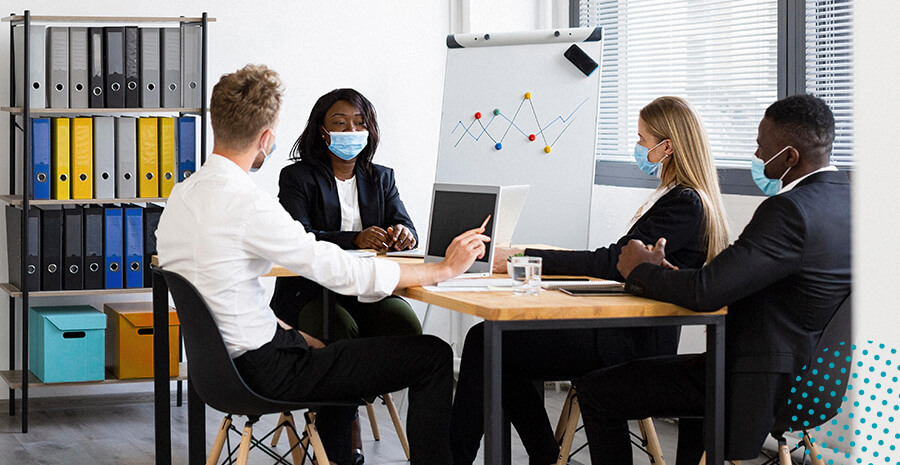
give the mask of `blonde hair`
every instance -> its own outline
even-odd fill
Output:
[[[692,189],[699,195],[703,206],[705,231],[704,236],[707,247],[707,262],[711,261],[715,256],[727,247],[730,234],[719,185],[717,172],[713,160],[704,124],[692,106],[685,100],[678,97],[664,96],[656,99],[641,110],[639,115],[653,136],[661,140],[670,139],[674,151],[662,169],[659,190],[674,183]]]
[[[281,81],[277,73],[263,65],[249,64],[235,72],[223,75],[213,89],[210,104],[210,117],[216,143],[235,150],[244,150],[256,141],[256,137],[262,129],[273,126],[279,113],[282,96]]]

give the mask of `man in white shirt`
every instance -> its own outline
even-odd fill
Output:
[[[346,400],[409,388],[410,405],[407,429],[413,463],[450,463],[448,431],[452,391],[452,354],[448,345],[434,336],[345,340],[328,345],[279,321],[269,307],[260,278],[275,262],[340,294],[375,300],[391,295],[395,289],[434,283],[460,274],[485,253],[483,229],[471,230],[454,239],[443,262],[431,264],[403,265],[381,259],[353,257],[329,242],[319,242],[285,211],[275,198],[257,187],[247,173],[258,169],[274,149],[282,87],[277,73],[262,66],[249,65],[221,78],[212,91],[210,113],[215,142],[212,155],[194,175],[173,189],[156,231],[160,266],[183,276],[195,286],[209,307],[229,351],[246,383],[258,393],[277,399],[311,401]],[[342,465],[350,461],[349,425],[356,408],[321,408],[316,420],[331,461]]]

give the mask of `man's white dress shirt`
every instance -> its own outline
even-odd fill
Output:
[[[333,243],[316,241],[314,236],[290,216],[273,196],[260,189],[238,165],[223,156],[213,154],[196,173],[172,190],[156,231],[159,263],[162,268],[180,274],[195,286],[210,308],[232,358],[260,347],[273,339],[277,325],[277,319],[268,304],[260,277],[277,263],[340,294],[361,296],[362,301],[375,301],[390,295],[399,281],[399,265],[387,260],[353,257]]]

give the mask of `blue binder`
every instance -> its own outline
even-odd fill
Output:
[[[105,207],[104,236],[105,247],[104,248],[106,268],[105,277],[106,289],[123,288],[123,272],[122,268],[123,248],[123,227],[122,208],[118,207]]]
[[[50,179],[51,147],[50,124],[50,119],[44,118],[32,119],[32,155],[33,177],[32,182],[33,190],[31,191],[33,199],[50,199],[51,184]]]
[[[178,117],[178,123],[177,134],[178,144],[177,148],[178,156],[178,182],[184,181],[188,177],[196,171],[196,121],[194,117]]]
[[[136,207],[126,207],[124,210],[124,240],[125,288],[139,288],[143,287],[143,270],[144,266],[143,262],[144,258],[143,243],[143,208]]]

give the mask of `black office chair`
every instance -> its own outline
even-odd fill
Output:
[[[249,451],[255,446],[280,463],[286,463],[285,458],[291,453],[295,465],[304,463],[310,443],[319,465],[329,463],[314,423],[314,415],[308,411],[304,414],[306,422],[302,438],[298,436],[291,411],[333,405],[359,405],[355,402],[315,403],[285,402],[266,398],[256,393],[245,384],[228,353],[223,340],[206,304],[193,286],[181,276],[175,273],[159,269],[165,279],[174,300],[188,359],[190,380],[202,401],[215,409],[226,413],[206,463],[212,465],[218,462],[223,447],[227,441],[229,454],[225,462],[234,463],[232,456],[237,451],[237,465],[247,464]],[[257,440],[253,436],[252,425],[257,422],[260,415],[279,412],[285,414],[275,429],[286,428],[289,438],[290,450],[281,456],[263,443],[276,429]],[[241,434],[232,424],[232,415],[243,415],[249,417]],[[229,431],[237,432],[243,437],[237,449],[230,448]]]

